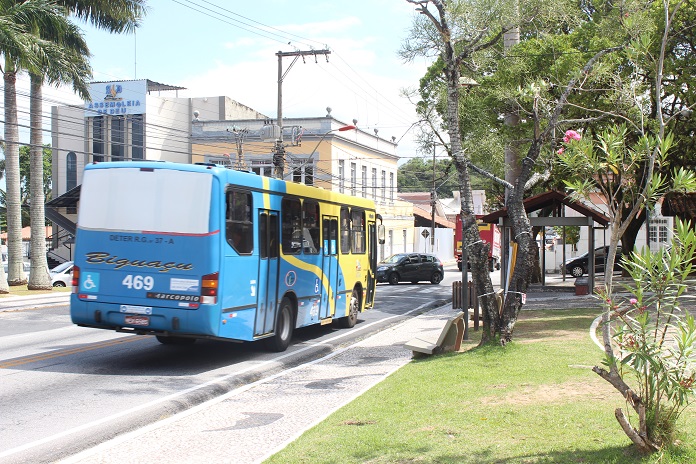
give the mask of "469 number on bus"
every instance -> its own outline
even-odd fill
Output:
[[[121,284],[125,286],[129,289],[141,290],[142,289],[147,290],[151,290],[154,286],[154,278],[150,276],[130,275],[126,275]]]

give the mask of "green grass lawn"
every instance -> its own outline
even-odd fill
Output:
[[[9,286],[9,293],[4,294],[0,294],[0,298],[6,297],[17,296],[27,296],[58,292],[71,292],[71,287],[55,287],[51,290],[28,290],[27,285],[20,286]]]
[[[685,432],[678,445],[665,452],[647,457],[638,455],[614,417],[614,408],[627,408],[619,393],[589,369],[602,361],[602,352],[589,340],[588,329],[598,310],[524,311],[515,329],[515,341],[505,347],[475,348],[476,341],[469,342],[467,351],[414,360],[350,404],[342,408],[266,462],[273,463],[631,463],[696,463],[696,413],[692,407],[683,414],[679,427]]]

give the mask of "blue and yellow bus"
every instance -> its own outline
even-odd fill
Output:
[[[295,328],[335,322],[344,327],[354,327],[359,313],[374,305],[378,234],[383,238],[383,227],[373,201],[212,165],[195,165],[154,162],[108,162],[86,166],[81,189],[70,309],[72,321],[81,326],[108,329],[126,333],[155,335],[162,344],[184,344],[203,338],[237,341],[263,340],[270,350],[286,350]]]

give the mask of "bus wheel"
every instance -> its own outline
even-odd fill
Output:
[[[339,326],[343,328],[352,328],[356,325],[357,321],[360,303],[359,296],[358,292],[354,289],[352,293],[349,312],[349,315],[338,319]]]
[[[283,298],[277,315],[275,327],[275,335],[264,340],[266,348],[272,351],[279,352],[285,351],[289,345],[292,338],[293,330],[293,309],[291,301],[287,298]]]
[[[156,337],[158,341],[162,344],[167,345],[189,345],[195,343],[196,339],[194,338],[183,337],[167,336],[163,336],[157,335]]]

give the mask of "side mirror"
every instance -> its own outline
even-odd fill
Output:
[[[381,245],[385,243],[385,228],[383,224],[380,224],[377,229],[377,233],[378,243]]]

